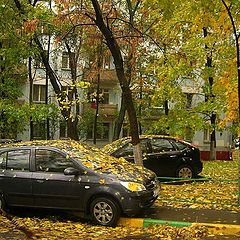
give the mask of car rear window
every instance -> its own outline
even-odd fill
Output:
[[[184,150],[187,146],[185,144],[178,141],[175,142],[175,143],[178,149],[180,150]]]
[[[118,158],[123,157],[132,157],[133,155],[133,146],[131,142],[128,143],[124,146],[115,152],[114,156]],[[142,152],[144,155],[144,153],[148,153],[149,149],[148,148],[148,139],[140,139],[140,143]]]
[[[168,141],[170,140],[158,138],[155,138],[151,140],[152,150],[153,153],[164,152],[170,151],[174,151],[175,150],[171,143]]]

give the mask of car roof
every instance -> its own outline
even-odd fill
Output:
[[[111,153],[115,152],[118,148],[131,141],[131,137],[129,136],[130,137],[125,137],[117,140],[111,143],[106,145],[102,148],[105,153]],[[163,138],[175,140],[178,140],[178,138],[173,136],[161,135],[139,135],[139,138],[142,139],[148,139],[159,138]]]

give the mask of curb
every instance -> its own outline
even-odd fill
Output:
[[[120,218],[119,222],[118,223],[119,226],[124,226],[139,227],[146,228],[152,225],[165,225],[167,224],[171,226],[179,228],[195,226],[201,226],[208,229],[209,233],[212,234],[217,234],[236,235],[240,235],[240,225],[221,224],[201,223],[178,222],[174,221],[160,220],[151,219],[135,218]]]

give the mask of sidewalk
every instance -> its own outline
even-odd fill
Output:
[[[216,234],[227,234],[232,235],[236,234],[240,236],[240,214],[238,213],[222,210],[194,209],[188,208],[184,209],[168,207],[151,207],[139,215],[139,217],[133,218],[121,218],[118,225],[126,226],[143,227],[147,227],[150,225],[154,225],[158,224],[163,225],[168,224],[175,227],[188,227],[196,225],[203,226],[209,229],[209,233]]]

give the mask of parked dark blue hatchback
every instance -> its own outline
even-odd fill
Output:
[[[135,215],[142,209],[151,206],[157,198],[160,192],[160,186],[155,174],[151,171],[144,168],[128,162],[120,160],[105,154],[98,149],[75,141],[66,140],[64,141],[45,141],[23,142],[7,145],[0,147],[0,204],[3,208],[16,206],[21,207],[50,208],[82,211],[91,215],[94,221],[98,224],[106,226],[112,226],[116,224],[121,214],[125,214],[129,216]]]
[[[157,176],[162,177],[172,177],[187,178],[191,178],[195,177],[202,171],[203,165],[200,159],[200,153],[199,148],[189,143],[179,139],[172,137],[168,136],[152,135],[144,135],[140,137],[141,148],[143,153],[143,166],[155,172]],[[104,152],[110,155],[118,158],[122,157],[130,162],[134,162],[133,152],[133,148],[130,137],[126,137],[118,140],[110,144],[106,145],[103,149]]]

